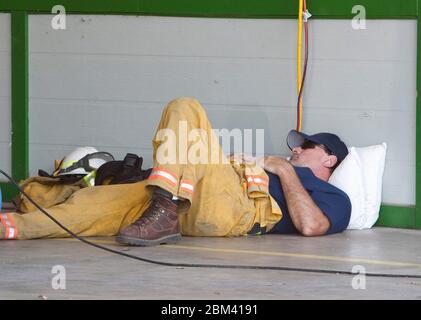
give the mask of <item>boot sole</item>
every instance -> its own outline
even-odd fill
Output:
[[[146,240],[142,239],[123,236],[116,236],[115,240],[120,243],[133,246],[153,246],[163,244],[170,244],[175,243],[181,240],[181,234],[174,234],[176,235],[171,235],[159,238],[160,239],[150,240]]]

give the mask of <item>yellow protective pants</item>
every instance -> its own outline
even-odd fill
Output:
[[[179,215],[182,234],[194,236],[237,236],[247,234],[257,223],[263,228],[269,229],[282,218],[281,210],[268,192],[268,177],[264,171],[242,164],[227,161],[213,132],[204,110],[198,101],[192,98],[180,98],[170,102],[164,110],[153,141],[154,155],[154,167],[148,179],[137,183],[89,187],[77,190],[63,203],[49,207],[48,212],[69,229],[80,236],[112,236],[118,234],[120,229],[131,224],[139,218],[149,205],[151,197],[151,186],[159,186],[180,198]],[[40,211],[34,211],[26,214],[10,213],[0,213],[0,239],[25,239],[66,237],[70,236]],[[172,138],[177,140],[176,148],[170,143]]]

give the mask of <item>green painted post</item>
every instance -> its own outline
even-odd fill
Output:
[[[11,17],[11,30],[12,46],[11,50],[12,74],[11,80],[12,86],[12,176],[16,181],[23,179],[29,176],[28,155],[29,155],[28,148],[29,131],[28,124],[28,17],[27,12],[12,12]]]
[[[420,20],[421,16],[421,0],[418,0],[418,8],[417,31],[417,73],[416,88],[417,92],[416,105],[416,202],[415,219],[414,223],[416,229],[421,229],[421,95],[420,97],[421,91],[421,24]]]
[[[9,172],[16,181],[26,178],[29,174],[28,157],[28,71],[28,17],[27,12],[11,12],[11,91],[12,100],[11,109],[12,124],[11,122],[12,136],[12,149],[11,153],[12,167],[12,173]],[[17,193],[16,188],[8,183],[1,183],[2,194],[5,201],[10,201]]]

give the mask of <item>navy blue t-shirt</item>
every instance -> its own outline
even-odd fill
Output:
[[[330,221],[330,227],[326,234],[338,233],[346,229],[349,223],[351,212],[351,203],[346,193],[332,185],[316,177],[310,169],[306,167],[294,167],[295,170],[303,186],[307,191],[315,203]],[[290,217],[280,181],[277,175],[267,172],[269,176],[269,190],[270,194],[276,201],[282,210],[283,216],[281,220],[271,229],[269,233],[298,233]]]

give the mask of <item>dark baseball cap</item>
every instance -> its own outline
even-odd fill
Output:
[[[308,135],[304,133],[295,130],[291,130],[288,134],[287,139],[287,145],[291,150],[295,147],[299,147],[307,140],[326,146],[337,158],[340,163],[343,159],[344,160],[348,153],[348,149],[344,142],[336,135],[331,133],[319,133],[312,135]]]

